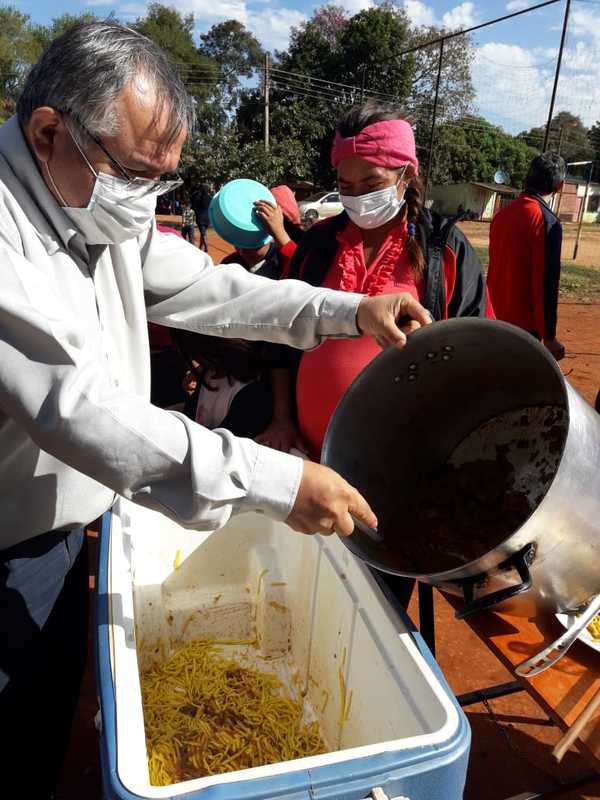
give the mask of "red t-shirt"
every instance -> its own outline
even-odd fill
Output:
[[[381,349],[371,336],[355,339],[329,339],[316,349],[304,354],[301,359],[297,378],[296,393],[300,433],[312,458],[319,459],[325,432],[334,409],[349,385],[368,363],[380,353]],[[423,280],[416,281],[406,248],[407,235],[405,221],[391,231],[374,260],[366,266],[361,229],[350,222],[338,235],[338,251],[322,285],[323,287],[372,295],[406,292],[421,301],[425,286]]]
[[[495,215],[490,228],[489,253],[488,288],[497,318],[518,326],[541,338],[553,338],[556,334],[557,309],[561,262],[562,225],[558,219],[541,197],[524,192],[520,197],[509,204]]]

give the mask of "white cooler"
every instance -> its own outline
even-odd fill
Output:
[[[104,519],[101,532],[96,615],[97,673],[102,722],[101,749],[105,798],[113,799],[166,798],[205,800],[363,800],[407,797],[411,800],[457,800],[462,797],[470,742],[469,725],[421,638],[364,565],[356,560],[337,537],[303,536],[259,514],[242,514],[213,534],[188,532],[159,514],[121,500]],[[258,645],[227,647],[263,670],[275,671],[294,696],[306,692],[306,720],[317,719],[330,753],[159,787],[149,785],[139,672],[162,654],[151,647],[157,640],[167,652],[171,643],[208,638],[219,640],[256,640]],[[348,719],[342,723],[343,705],[352,696]]]

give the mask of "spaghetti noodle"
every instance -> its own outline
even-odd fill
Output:
[[[190,779],[318,754],[327,751],[316,723],[303,724],[303,704],[285,695],[282,685],[277,677],[240,664],[224,655],[219,643],[207,641],[194,641],[186,644],[167,660],[144,673],[141,680],[150,781],[154,785],[163,786]]]

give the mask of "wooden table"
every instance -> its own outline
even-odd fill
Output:
[[[566,731],[577,718],[593,695],[600,687],[600,653],[596,652],[581,642],[576,642],[557,664],[530,680],[517,678],[532,697],[548,715],[553,722]],[[557,638],[564,630],[557,620],[551,615],[531,619],[488,611],[474,614],[464,620],[481,640],[511,672],[518,664],[537,653]],[[592,767],[600,772],[600,710],[583,730],[577,742],[578,748]],[[463,600],[443,592],[450,604],[457,609],[462,606]]]

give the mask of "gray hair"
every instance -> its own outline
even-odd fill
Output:
[[[167,109],[169,121],[166,137],[171,141],[184,129],[191,130],[193,119],[192,105],[184,85],[169,61],[165,52],[149,39],[138,32],[109,20],[76,24],[52,42],[28,75],[22,92],[17,103],[17,115],[22,125],[27,123],[35,109],[45,105],[69,113],[95,136],[113,135],[119,131],[119,119],[113,105],[128,84],[144,76],[156,89],[155,120]],[[73,132],[81,144],[86,144],[83,132],[78,126]]]

